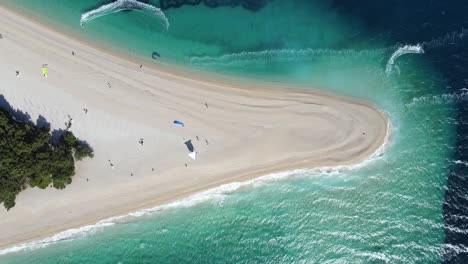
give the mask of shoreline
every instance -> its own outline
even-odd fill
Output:
[[[185,74],[169,72],[160,69],[154,65],[149,66],[145,64],[145,68],[139,74],[145,78],[156,77],[161,79],[161,84],[169,85],[177,81],[179,85],[184,85],[184,87],[177,87],[189,92],[200,93],[200,97],[211,96],[212,93],[221,93],[223,91],[232,95],[228,96],[224,95],[217,95],[212,98],[217,99],[221,99],[232,105],[232,109],[236,109],[236,107],[240,107],[235,103],[237,99],[241,98],[247,101],[251,100],[249,104],[256,103],[255,96],[249,96],[258,92],[257,99],[269,96],[276,100],[284,94],[286,94],[291,97],[283,102],[302,99],[302,96],[311,96],[319,97],[317,101],[324,100],[334,101],[330,103],[332,106],[334,102],[342,100],[353,109],[359,107],[368,108],[364,111],[369,112],[375,111],[383,123],[384,124],[389,125],[388,119],[384,113],[378,110],[371,104],[358,99],[332,95],[324,92],[305,90],[299,90],[297,86],[293,87],[297,89],[283,88],[279,87],[279,84],[269,84],[267,83],[259,84],[253,81],[251,82],[244,82],[240,80],[236,80],[235,86],[232,86],[233,79],[224,81],[226,82],[218,82],[218,79],[210,80],[195,78],[190,74]],[[257,178],[258,176],[265,175],[279,171],[291,170],[310,166],[315,167],[323,163],[319,161],[298,160],[294,161],[294,157],[289,157],[285,154],[285,159],[282,165],[274,161],[276,160],[269,161],[270,163],[253,166],[247,168],[242,171],[235,167],[232,167],[231,176],[227,173],[223,172],[226,177],[212,177],[207,181],[194,187],[188,188],[187,187],[181,188],[177,191],[173,191],[170,197],[167,193],[165,197],[161,199],[162,195],[152,195],[152,197],[146,196],[145,199],[139,201],[130,208],[110,211],[107,215],[102,213],[86,221],[82,220],[79,224],[62,228],[54,226],[54,230],[50,230],[50,232],[44,230],[35,236],[30,236],[29,239],[14,241],[10,243],[1,242],[1,237],[0,240],[0,248],[6,248],[27,241],[34,241],[46,237],[50,237],[51,234],[56,234],[61,231],[76,227],[83,226],[91,223],[95,223],[99,221],[98,219],[103,219],[117,215],[121,215],[130,212],[134,212],[146,208],[169,203],[174,200],[178,200],[184,197],[190,196],[197,193],[215,188],[221,185],[241,181],[251,180]],[[98,105],[104,102],[107,108],[104,112],[109,115],[113,115],[114,111],[106,111],[109,109],[117,110],[116,112],[119,114],[125,115],[125,111],[119,113],[120,107],[124,108],[129,104],[135,107],[137,107],[134,102],[124,98],[126,96],[131,97],[135,96],[142,101],[146,100],[140,95],[135,94],[142,91],[129,89],[141,84],[138,78],[119,79],[117,75],[112,77],[119,80],[127,82],[127,87],[119,88],[119,93],[123,94],[123,98],[119,98],[119,104],[111,102],[113,98],[104,98],[104,96],[98,100],[94,100],[95,105]],[[135,69],[138,64],[131,60],[125,60],[127,58],[115,57],[107,52],[100,50],[96,51],[95,47],[89,46],[85,43],[76,40],[67,36],[55,36],[61,34],[56,32],[48,33],[57,39],[57,47],[60,47],[60,41],[71,43],[83,49],[90,50],[94,50],[93,52],[102,58],[111,61],[104,65],[115,63],[120,64],[131,64]],[[388,128],[384,128],[385,130],[384,136],[380,135],[376,135],[376,141],[370,143],[364,148],[357,152],[361,155],[346,159],[344,166],[364,162],[366,158],[380,148],[384,144],[386,139],[390,132]],[[74,96],[79,96],[85,101],[88,99],[84,92],[80,93],[78,91],[69,89],[68,94],[65,92],[64,98],[68,95],[71,99]],[[84,58],[88,60],[80,61],[76,60],[75,63],[89,67],[95,66],[92,60],[93,56]],[[166,138],[173,143],[178,141],[172,137],[165,134],[173,132],[164,128],[162,129],[160,134],[168,137]],[[32,27],[42,28],[44,32],[50,30],[42,25],[30,25],[35,23],[30,21],[28,22],[23,21],[21,22]],[[124,117],[129,121],[128,124],[134,124],[133,120],[139,113],[132,113]],[[71,188],[75,184],[76,178],[81,179],[79,168],[77,168],[77,175],[75,175],[74,182],[64,190],[58,192],[61,192]],[[177,96],[186,96],[187,93],[180,93],[178,94],[169,96],[165,99],[173,99]],[[308,110],[302,106],[297,106],[297,109],[294,108],[292,112],[297,111],[302,111],[307,112]],[[144,126],[148,125],[144,119],[137,120],[138,125]],[[92,88],[87,88],[88,92],[95,92],[94,96],[102,92]],[[210,122],[202,117],[196,117],[193,121]],[[145,97],[148,95],[146,91],[150,90],[148,94],[160,92],[148,89],[143,92]],[[220,121],[223,113],[232,115],[231,113],[223,112],[218,116],[214,116]],[[216,136],[217,130],[222,130],[222,127],[216,127],[212,134]],[[246,115],[256,113],[251,110],[247,111],[242,108],[242,111],[246,111]],[[168,174],[172,172],[172,164],[166,166],[169,171]],[[161,97],[165,93],[171,93],[167,90],[157,94]],[[189,120],[191,117],[190,113],[183,113]],[[210,165],[201,172],[206,174],[207,168],[211,171]],[[258,119],[251,119],[247,128],[252,127],[250,123]],[[17,21],[22,20],[21,16],[16,14]],[[264,105],[268,106],[272,102],[266,100]],[[172,113],[173,109],[164,108],[164,110]],[[4,7],[0,7],[0,12],[5,13]],[[229,139],[229,137],[224,136],[220,136],[220,139]],[[185,103],[189,104],[191,99],[186,99]],[[147,109],[155,109],[160,110],[159,108],[147,107]],[[148,72],[156,76],[147,76]],[[140,183],[148,180],[148,176],[145,180],[140,180]],[[291,85],[286,85],[282,82],[281,85],[291,87]],[[43,89],[52,89],[52,88],[44,86]],[[78,164],[78,167],[82,167],[87,165]],[[5,215],[9,213],[2,212],[0,215]],[[312,127],[307,127],[297,126],[300,128],[310,128]],[[212,161],[217,161],[217,158],[212,158]],[[81,134],[85,135],[90,132],[84,132]],[[92,83],[93,84],[99,83],[97,80]],[[307,155],[306,157],[301,157],[301,159],[307,159]],[[224,160],[220,163],[222,168]],[[217,154],[223,153],[222,151],[218,151]],[[261,165],[268,165],[267,167],[262,167]],[[115,69],[120,70],[117,65]],[[191,106],[192,110],[197,108]],[[292,143],[302,143],[300,142],[289,142]],[[289,120],[286,116],[284,120]],[[152,132],[154,128],[148,130]],[[185,135],[183,131],[180,135]],[[270,152],[260,152],[267,154]],[[334,165],[332,161],[329,165]],[[60,197],[60,193],[57,193],[58,197]],[[17,207],[22,206],[17,203]],[[15,16],[10,14],[11,18]],[[26,92],[28,87],[24,88]],[[257,131],[257,128],[251,131]],[[209,78],[208,76],[204,76],[202,77]],[[93,77],[98,79],[101,77]],[[249,90],[245,90],[247,86]],[[261,111],[265,111],[264,109],[260,109]],[[335,115],[339,115],[337,111]],[[146,129],[142,129],[142,131],[146,131]],[[43,190],[43,192],[47,192],[47,190]],[[62,61],[63,65],[66,63]],[[204,90],[199,92],[202,88]],[[74,66],[70,66],[71,69]],[[189,105],[187,109],[190,109]],[[239,133],[243,133],[241,130]],[[229,134],[229,132],[223,134]],[[233,143],[239,143],[239,141]],[[12,105],[16,107],[13,103]],[[169,103],[168,105],[172,107]],[[86,140],[86,135],[84,139]],[[55,92],[56,90],[51,91]],[[93,146],[92,141],[91,144]]]
[[[229,88],[252,89],[272,89],[289,92],[296,90],[303,91],[310,93],[337,98],[341,98],[370,106],[379,109],[376,105],[371,102],[361,98],[348,96],[315,87],[311,90],[309,85],[296,83],[292,83],[287,81],[270,81],[262,79],[258,80],[253,78],[236,75],[229,75],[217,72],[211,72],[207,70],[188,67],[185,65],[174,64],[159,60],[156,64],[153,59],[138,55],[130,56],[124,52],[114,47],[102,47],[105,43],[97,41],[96,43],[91,43],[65,31],[65,28],[54,28],[50,26],[45,22],[39,21],[38,18],[31,17],[27,14],[8,4],[5,7],[0,5],[0,9],[3,9],[39,26],[54,32],[81,44],[97,50],[107,55],[132,64],[135,66],[143,65],[146,69],[172,77],[182,78],[188,80],[211,84],[212,85],[230,85],[235,81],[236,87]],[[280,88],[285,86],[289,88]],[[146,63],[142,65],[142,61]]]
[[[23,243],[7,245],[4,247],[0,248],[0,256],[18,252],[28,249],[33,250],[43,248],[65,240],[72,240],[87,235],[96,229],[112,226],[116,224],[125,223],[136,221],[141,217],[176,208],[188,208],[215,198],[209,195],[214,194],[227,194],[235,192],[244,187],[255,189],[254,183],[269,183],[277,181],[281,181],[292,177],[296,174],[308,173],[312,173],[320,175],[325,174],[333,174],[356,170],[366,166],[382,157],[388,147],[390,142],[391,132],[390,123],[388,123],[388,129],[383,144],[367,159],[355,164],[349,165],[340,165],[332,167],[321,167],[309,169],[297,169],[286,171],[276,172],[252,178],[248,177],[239,181],[231,182],[189,194],[188,196],[182,196],[166,203],[154,204],[149,207],[144,206],[135,210],[128,211],[123,214],[117,215],[102,219],[97,222],[92,222],[55,233],[45,234],[36,239],[32,239]]]

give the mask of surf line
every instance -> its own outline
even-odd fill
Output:
[[[170,24],[167,18],[162,10],[149,4],[142,3],[135,0],[118,0],[109,4],[103,5],[93,10],[86,12],[81,15],[80,24],[82,28],[88,23],[96,19],[104,16],[122,11],[129,11],[133,10],[142,12],[146,14],[155,16],[160,19],[161,23],[165,26],[166,30],[168,30]]]
[[[390,121],[387,124],[387,129],[385,137],[381,145],[366,159],[358,163],[349,165],[341,165],[330,167],[320,167],[309,169],[300,169],[270,174],[242,182],[232,182],[215,187],[166,204],[159,205],[127,214],[108,218],[93,224],[66,230],[46,238],[23,243],[6,248],[0,250],[0,255],[8,254],[25,250],[31,250],[43,248],[57,243],[61,241],[66,241],[85,236],[94,232],[99,231],[106,227],[112,226],[119,223],[126,223],[133,219],[143,216],[166,210],[178,208],[188,208],[207,201],[215,199],[223,199],[226,195],[234,192],[244,187],[250,187],[254,188],[260,186],[273,182],[284,180],[295,175],[304,174],[310,174],[317,176],[326,174],[330,175],[339,174],[346,171],[353,171],[367,166],[377,160],[382,159],[389,146],[392,133],[392,127]]]

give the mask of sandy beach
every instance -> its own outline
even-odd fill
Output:
[[[105,218],[164,203],[226,183],[250,179],[270,173],[294,169],[355,164],[364,161],[383,144],[387,133],[387,117],[373,105],[362,101],[308,90],[275,85],[238,84],[199,78],[195,79],[180,72],[169,72],[147,67],[106,53],[51,30],[0,7],[0,32],[3,37],[0,41],[0,94],[16,109],[27,112],[34,121],[41,115],[50,123],[52,129],[63,129],[70,116],[73,120],[72,131],[80,139],[90,144],[95,152],[95,157],[78,163],[73,183],[63,190],[48,189],[42,190],[29,188],[18,196],[16,206],[9,211],[0,207],[0,248],[45,237],[67,229],[93,223]],[[196,160],[191,159],[185,143],[190,139],[198,156]],[[49,71],[47,78],[42,75],[42,64],[47,64]],[[174,120],[184,121],[184,127],[173,124]]]

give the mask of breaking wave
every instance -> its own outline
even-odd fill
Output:
[[[274,61],[279,62],[286,62],[307,61],[321,57],[338,57],[336,56],[344,57],[344,56],[348,57],[353,56],[357,57],[366,56],[375,56],[384,55],[387,50],[386,48],[378,49],[361,50],[347,49],[338,50],[328,49],[316,49],[308,48],[306,49],[277,49],[258,51],[248,51],[229,54],[218,56],[205,56],[201,57],[197,56],[190,57],[190,63],[196,65],[227,65],[243,63],[249,63],[257,61],[266,61],[270,62]]]
[[[163,12],[158,8],[151,5],[140,2],[133,0],[117,0],[117,1],[101,6],[100,7],[85,13],[81,14],[80,24],[82,28],[88,23],[100,17],[126,10],[131,10],[140,11],[146,14],[153,15],[159,18],[167,30],[169,27],[169,22],[167,18]]]
[[[405,46],[398,48],[392,55],[387,63],[386,68],[386,73],[389,74],[392,72],[395,61],[401,56],[407,54],[421,54],[425,53],[421,45],[405,45]]]
[[[365,160],[359,163],[351,165],[342,165],[330,167],[320,167],[312,169],[302,169],[270,174],[250,180],[242,182],[235,182],[222,185],[167,204],[157,206],[123,215],[102,220],[95,224],[67,230],[46,238],[13,246],[0,250],[0,255],[3,255],[24,250],[32,250],[42,248],[56,243],[62,241],[70,240],[101,231],[103,228],[130,221],[135,218],[170,209],[191,207],[206,201],[213,200],[217,200],[222,201],[228,194],[247,187],[259,187],[269,183],[286,179],[295,175],[314,174],[312,175],[338,174],[343,172],[356,170],[366,166],[375,161],[381,159],[388,147],[389,141],[391,134],[391,126],[389,122],[387,132],[383,144],[377,149]]]

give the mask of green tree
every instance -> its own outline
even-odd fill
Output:
[[[0,204],[3,203],[4,207],[8,209],[12,208],[15,204],[16,195],[29,186],[44,189],[51,185],[58,189],[62,189],[72,182],[72,177],[75,173],[75,159],[80,160],[86,157],[93,157],[93,150],[88,146],[79,142],[75,136],[69,131],[64,132],[56,144],[51,144],[51,134],[49,128],[39,128],[31,124],[15,121],[7,111],[0,109]]]

